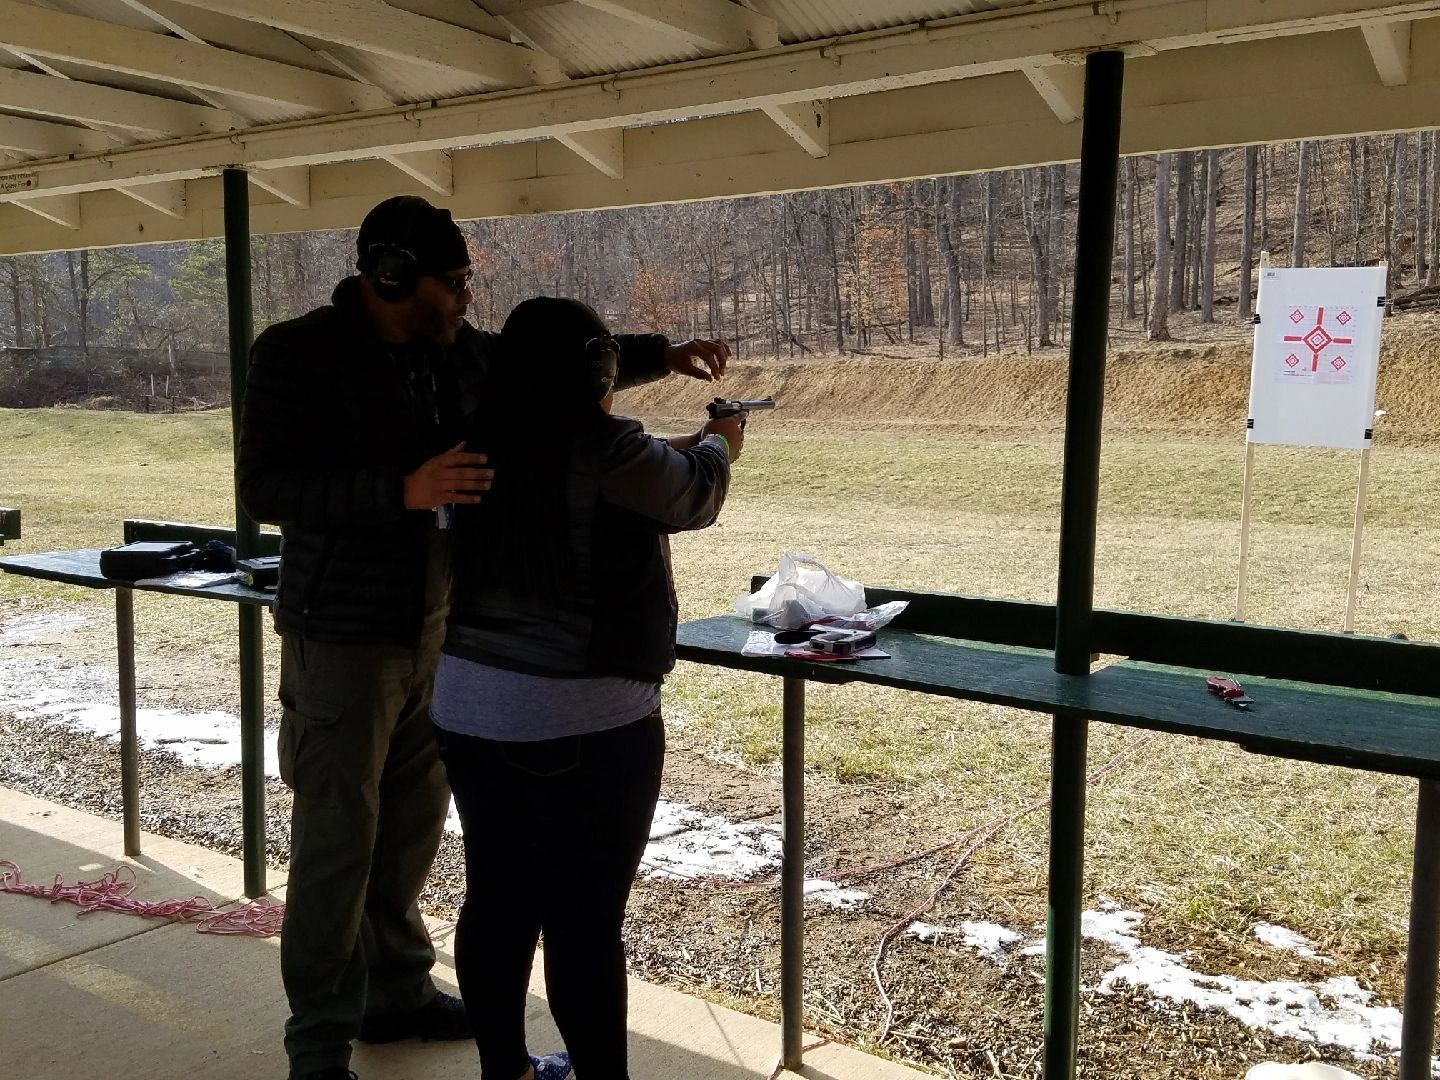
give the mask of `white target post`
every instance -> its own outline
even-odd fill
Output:
[[[1386,275],[1386,266],[1346,268],[1269,268],[1262,261],[1256,311],[1241,518],[1240,555],[1235,619],[1243,622],[1246,608],[1252,477],[1257,443],[1361,450],[1348,594],[1343,630],[1353,631],[1370,463]]]

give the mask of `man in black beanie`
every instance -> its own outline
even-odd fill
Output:
[[[357,275],[339,283],[328,306],[267,329],[254,343],[240,423],[237,494],[253,518],[282,526],[284,559],[273,615],[282,638],[280,772],[294,794],[281,967],[291,1011],[284,1039],[292,1080],[347,1080],[352,1041],[471,1038],[470,1024],[459,999],[438,991],[430,974],[435,955],[417,905],[441,838],[449,796],[427,712],[448,608],[450,573],[446,526],[451,505],[478,503],[493,477],[482,455],[465,452],[462,434],[486,383],[486,365],[498,335],[478,331],[463,319],[472,297],[468,247],[450,213],[414,196],[398,196],[380,203],[364,218],[357,241]],[[721,343],[701,340],[672,345],[661,335],[622,336],[621,385],[634,385],[676,371],[707,380],[722,375],[729,350]]]

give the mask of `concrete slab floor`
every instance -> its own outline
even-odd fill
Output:
[[[280,1041],[286,1010],[279,975],[278,940],[201,935],[188,926],[104,912],[77,919],[74,906],[0,893],[0,1043],[8,1075],[70,1079],[101,1073],[111,1080],[163,1080],[202,1077],[220,1080],[282,1079],[288,1072]],[[124,861],[137,871],[139,897],[161,899],[205,895],[220,903],[241,894],[241,863],[199,847],[146,835],[140,860],[122,860],[120,825],[0,788],[0,857],[20,865],[28,882],[45,882],[58,873],[68,882],[94,877]],[[768,1077],[778,1057],[777,1025],[633,979],[630,986],[631,1074],[634,1080],[749,1080]],[[477,1080],[480,1071],[473,1044],[357,1045],[351,1067],[365,1080]],[[803,1075],[816,1080],[917,1080],[926,1074],[829,1044],[808,1053]],[[527,1027],[535,1053],[562,1047],[545,1004],[538,961],[527,1006]],[[435,976],[443,988],[456,992],[453,962],[445,942]]]

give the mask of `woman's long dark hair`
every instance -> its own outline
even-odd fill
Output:
[[[568,487],[576,438],[603,417],[585,363],[585,345],[590,339],[609,336],[603,321],[589,306],[574,300],[537,296],[516,306],[503,326],[498,352],[478,414],[477,427],[466,445],[487,453],[496,474],[491,492],[461,520],[464,552],[458,571],[517,595],[556,602],[574,593],[575,573],[569,536]]]

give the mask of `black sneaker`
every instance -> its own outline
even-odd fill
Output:
[[[359,1035],[360,1041],[368,1043],[387,1043],[415,1038],[421,1041],[441,1041],[473,1038],[473,1029],[461,998],[440,992],[425,1005],[409,1012],[367,1017],[362,1022]]]
[[[300,1073],[292,1070],[289,1075],[289,1080],[358,1080],[357,1074],[345,1067],[332,1067]]]

